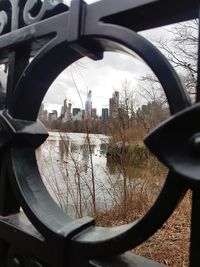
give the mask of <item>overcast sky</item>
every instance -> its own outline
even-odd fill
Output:
[[[87,58],[84,58],[63,71],[51,86],[44,100],[45,103],[57,104],[61,105],[66,97],[71,102],[73,107],[84,108],[84,104],[86,99],[88,90],[92,90],[92,97],[93,107],[97,108],[99,113],[102,108],[108,107],[110,97],[115,90],[121,91],[120,90],[124,81],[128,80],[133,88],[137,86],[139,76],[149,71],[147,66],[145,64],[138,60],[126,55],[117,53],[105,52],[104,55],[104,59],[99,61],[93,61]]]
[[[93,108],[97,108],[99,116],[101,113],[101,108],[108,108],[109,104],[109,99],[115,90],[121,91],[120,90],[124,81],[128,80],[132,89],[137,88],[139,78],[146,73],[150,72],[150,70],[141,60],[121,53],[105,52],[103,60],[95,61],[88,58],[84,58],[63,71],[54,82],[48,91],[44,99],[45,106],[48,110],[57,109],[60,113],[61,106],[66,98],[72,103],[72,108],[78,107],[79,108],[84,108],[86,98],[88,90],[92,90],[92,103]],[[143,32],[141,34],[151,40],[155,40],[166,34],[165,30],[159,28]],[[89,0],[86,2],[93,2],[95,1]]]

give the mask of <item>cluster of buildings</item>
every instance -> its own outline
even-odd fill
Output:
[[[63,122],[79,120],[80,121],[84,119],[96,119],[98,118],[97,113],[97,109],[92,107],[92,92],[90,89],[87,94],[87,98],[85,102],[85,108],[84,110],[79,108],[72,108],[72,106],[71,102],[66,99],[64,101],[60,114],[58,114],[57,110],[53,110],[49,112],[44,108],[44,104],[41,105],[39,113],[39,118],[43,120],[60,120]],[[108,117],[117,118],[119,114],[119,92],[115,91],[112,96],[113,97],[109,99],[109,108],[102,108],[101,115],[99,118],[104,119],[104,120],[110,118]]]

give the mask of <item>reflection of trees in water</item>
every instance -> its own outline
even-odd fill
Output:
[[[107,152],[107,146],[109,146],[105,143],[101,143],[100,146],[100,155],[101,155],[105,156]]]
[[[70,142],[69,140],[60,140],[59,143],[59,152],[60,158],[62,161],[68,158],[68,159],[71,158],[71,160],[74,156],[74,154],[78,154],[82,155],[82,159],[84,162],[88,162],[89,161],[90,153],[94,154],[96,145],[90,145],[90,148],[89,145],[85,143],[80,145],[74,142]],[[100,153],[104,153],[101,148],[100,149]]]
[[[68,171],[70,167],[71,172],[75,167],[77,173],[77,168],[80,173],[85,172],[83,173],[87,174],[89,169],[90,169],[90,161],[89,163],[90,158],[90,154],[94,155],[95,151],[96,145],[92,144],[88,144],[86,139],[81,145],[76,142],[71,141],[70,139],[66,140],[61,139],[63,140],[59,140],[59,157],[64,165],[61,166],[66,167],[67,167],[67,171]],[[103,144],[103,145],[100,149],[101,153],[103,153],[102,150],[104,149],[105,144]],[[50,142],[49,145],[51,145]]]
[[[80,144],[80,149],[85,152],[88,152],[89,154],[89,145],[87,144],[82,144],[81,146]],[[96,145],[91,145],[90,143],[90,146],[92,154],[94,154],[94,152]]]
[[[164,182],[164,178],[166,175],[166,170],[159,162],[154,159],[145,160],[141,162],[139,166],[132,165],[128,165],[124,164],[123,166],[114,162],[111,160],[107,159],[107,166],[106,166],[109,174],[113,176],[118,176],[118,184],[121,188],[122,187],[123,179],[126,177],[129,189],[136,192],[146,192],[150,195],[156,198],[160,191],[161,186]]]
[[[79,151],[80,149],[79,150],[80,145],[76,144],[78,143],[72,142],[70,144],[70,149],[71,153],[75,153]]]
[[[89,155],[90,157],[89,152],[89,146],[85,144],[83,145],[81,145],[80,148],[82,152],[82,160],[86,163],[88,163],[89,159]]]
[[[114,175],[120,172],[121,172],[121,168],[122,168],[120,164],[116,164],[112,159],[108,158],[107,157],[107,161],[106,166],[108,170],[108,172],[112,175]]]
[[[95,149],[96,145],[90,145],[90,148],[88,144],[82,144],[81,146],[80,144],[80,149],[82,152],[82,159],[84,162],[88,162],[90,157],[90,153],[94,154]]]
[[[60,158],[62,161],[66,158],[64,157],[68,157],[69,151],[69,140],[64,140],[66,141],[62,140],[59,140],[59,152]]]

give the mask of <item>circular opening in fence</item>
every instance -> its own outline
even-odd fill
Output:
[[[147,65],[141,59],[123,53],[113,52],[105,52],[102,60],[94,61],[85,57],[74,63],[60,74],[51,86],[43,101],[38,116],[47,128],[49,132],[49,139],[36,151],[40,171],[47,188],[55,200],[66,212],[74,217],[81,217],[86,215],[95,216],[98,225],[106,226],[130,222],[143,216],[152,205],[160,191],[166,176],[166,170],[148,150],[143,143],[144,136],[161,122],[168,117],[169,111],[163,89],[155,76]]]
[[[87,131],[83,133],[84,135],[84,141],[83,145],[81,149],[87,152],[87,161],[90,162],[90,173],[86,171],[82,168],[75,167],[74,173],[69,173],[68,157],[69,151],[71,154],[74,149],[75,153],[77,149],[76,143],[72,145],[71,138],[68,136],[69,132],[69,126],[68,121],[72,121],[71,117],[71,112],[69,112],[72,107],[72,103],[70,103],[68,98],[63,100],[63,109],[62,116],[61,123],[65,123],[65,128],[61,130],[58,126],[53,126],[53,129],[51,129],[52,125],[48,123],[47,128],[51,130],[51,136],[49,140],[50,144],[43,153],[41,147],[38,155],[39,163],[43,164],[45,161],[41,160],[44,154],[58,154],[59,158],[47,158],[48,164],[54,165],[54,162],[61,162],[62,170],[64,170],[66,187],[65,188],[59,179],[58,181],[55,175],[52,181],[55,183],[55,187],[53,188],[51,183],[47,183],[47,187],[49,187],[49,191],[60,186],[61,190],[59,190],[54,197],[59,203],[67,212],[79,217],[86,215],[87,211],[90,214],[95,215],[99,224],[108,225],[120,224],[131,221],[138,218],[142,216],[153,202],[154,194],[156,186],[162,182],[159,181],[154,183],[151,191],[151,186],[146,190],[146,181],[149,177],[151,182],[152,178],[151,173],[148,168],[148,167],[152,166],[155,171],[157,165],[154,160],[152,156],[146,149],[142,144],[141,139],[141,134],[139,139],[136,134],[131,136],[130,141],[125,139],[125,130],[132,125],[131,134],[136,130],[141,129],[140,122],[143,126],[143,130],[142,133],[148,132],[154,124],[145,122],[145,118],[153,118],[150,107],[151,108],[153,105],[153,111],[157,110],[156,114],[161,114],[164,109],[167,115],[168,111],[166,104],[164,103],[164,107],[162,111],[159,110],[155,102],[150,102],[142,103],[139,97],[139,104],[136,108],[131,105],[133,113],[129,113],[128,102],[130,98],[125,94],[124,102],[120,105],[117,100],[119,96],[118,88],[114,88],[110,94],[111,96],[111,101],[109,101],[108,118],[103,117],[103,113],[98,119],[98,115],[94,117],[94,110],[92,114],[92,98],[94,89],[88,86],[86,93],[87,99],[86,97],[85,109],[87,112],[83,112],[84,106],[79,115],[81,114],[81,118],[84,122],[83,125]],[[101,198],[97,194],[97,188],[102,195],[102,186],[97,186],[97,181],[96,177],[100,179],[101,183],[103,179],[102,174],[94,175],[94,172],[97,168],[93,166],[94,160],[93,155],[95,150],[92,146],[91,137],[91,131],[94,135],[95,124],[95,120],[101,119],[106,121],[107,119],[107,124],[102,124],[102,128],[106,129],[107,133],[101,132],[96,133],[101,134],[108,135],[108,145],[106,147],[106,156],[104,157],[107,164],[109,164],[108,159],[109,155],[111,156],[111,160],[114,167],[110,167],[111,173],[116,171],[117,175],[121,174],[121,176],[116,176],[120,178],[113,181],[112,182],[107,190],[109,197],[116,183],[119,188],[119,195],[120,197],[118,202],[114,201],[112,202],[109,198],[105,198],[108,204],[102,206],[101,202]],[[20,86],[17,88],[16,99],[16,110],[13,106],[13,114],[17,114],[19,118],[21,113],[23,117],[23,111],[26,110],[25,107],[29,106],[31,97],[28,97],[26,105],[19,110],[19,97],[23,91],[26,86],[24,86],[23,81],[27,82],[29,80],[30,72],[26,71],[27,76],[23,75]],[[47,117],[48,110],[43,114],[45,103],[41,106],[40,115],[42,120],[44,114],[46,114],[47,122],[49,119],[53,119],[56,112],[50,112],[52,115]],[[27,118],[30,119],[31,115],[34,120],[34,112],[38,110],[32,106],[27,114],[25,114],[23,118]],[[129,172],[126,168],[127,162],[128,157],[133,160],[130,165],[130,173],[135,175],[130,177],[129,176]],[[139,173],[140,170],[148,170],[148,173],[143,181]],[[32,88],[30,86],[30,96],[35,95],[36,87],[34,92],[34,94],[32,90],[36,83],[33,78]],[[82,179],[82,173],[85,171],[88,176],[85,178],[91,177],[90,180],[85,183],[85,179]],[[77,162],[80,163],[80,159],[78,156],[82,153],[76,153],[76,156],[77,161],[72,160],[74,165],[78,166]],[[56,175],[60,172],[59,168],[53,166],[52,173]],[[157,220],[157,226],[158,228],[162,221],[162,216],[156,216]],[[152,221],[152,225],[156,222],[153,220],[151,220],[153,216],[151,215],[155,212],[150,212],[149,221],[147,219],[147,224]],[[75,189],[74,193],[70,193],[64,190],[69,188],[69,184],[74,189]],[[34,77],[37,77],[38,71],[33,64],[33,69]],[[48,75],[46,75],[47,83],[51,81],[52,76],[55,77],[55,73],[51,72],[51,77],[48,81]],[[94,65],[91,74],[90,72],[90,77],[87,78],[87,81],[94,76]],[[38,86],[38,91],[43,89],[41,95],[45,91],[47,86],[44,88]],[[35,188],[35,183],[31,183],[29,180],[30,189]],[[76,92],[78,92],[76,81],[73,76],[73,83],[75,84]],[[116,134],[111,135],[108,129],[112,128]],[[117,80],[120,76],[118,71],[113,80]],[[40,190],[31,190],[35,192],[34,193],[42,195]],[[116,135],[123,137],[122,140],[116,140]],[[126,88],[129,81],[125,78],[124,83]],[[98,84],[101,79],[95,79],[96,85],[95,83],[94,87]],[[132,66],[131,70],[136,70],[139,68],[136,66]],[[119,163],[120,164],[123,172],[121,173],[118,168]],[[119,65],[115,64],[113,69],[117,70],[116,66],[120,66],[121,62],[120,61]],[[91,200],[89,205],[87,206],[85,200],[90,200]],[[137,230],[139,228],[137,223],[133,228]],[[44,167],[40,164],[40,170],[42,174],[43,168]],[[85,189],[89,191],[89,195],[85,195]],[[108,91],[102,91],[104,98],[107,92]],[[150,234],[152,234],[152,229],[156,231],[155,227],[150,229]],[[182,93],[178,85],[177,92]],[[74,211],[69,211],[70,204]],[[72,138],[75,136],[75,132],[71,133]],[[37,202],[34,208],[36,209],[39,206]],[[145,84],[146,86],[148,78],[145,78]],[[115,189],[113,197],[117,196]],[[117,110],[113,108],[113,105],[118,107]],[[117,151],[115,156],[113,155],[113,151]],[[157,203],[160,209],[161,211],[161,205],[159,206],[159,200]],[[47,164],[45,171],[50,167]],[[47,173],[46,178],[43,174],[44,179],[49,177]],[[64,197],[64,202],[61,198],[62,194]],[[59,132],[57,133],[53,130],[58,130],[59,128]],[[139,170],[137,174],[135,174],[135,170]],[[176,193],[177,189],[178,188],[173,187]],[[27,91],[24,97],[26,100],[27,93]],[[153,164],[149,161],[151,157]],[[163,170],[162,174],[165,174],[165,170],[161,169]],[[55,99],[59,95],[54,95]],[[27,155],[22,152],[22,156]],[[103,180],[103,186],[105,186],[105,182]],[[110,217],[113,221],[108,221]],[[43,64],[46,59],[44,56]],[[130,146],[133,150],[129,151]],[[184,99],[181,99],[183,105]],[[79,170],[79,175],[77,174],[77,170]],[[174,205],[177,199],[174,199]],[[96,69],[100,69],[99,65]],[[91,113],[87,111],[91,109]],[[30,178],[34,179],[34,175]],[[82,181],[84,181],[84,185],[83,187]],[[75,204],[74,200],[78,200]],[[136,201],[140,199],[140,203]],[[165,214],[167,218],[167,210]],[[137,162],[137,155],[139,159]],[[31,163],[32,163],[32,158],[30,159]],[[29,194],[33,192],[28,191]],[[140,85],[142,82],[140,79]],[[27,151],[28,154],[31,151]],[[24,157],[20,158],[24,160]],[[140,161],[142,158],[144,161]],[[156,171],[156,175],[159,173]],[[139,177],[139,180],[135,179]],[[132,186],[129,189],[128,186]],[[170,193],[170,190],[166,191]],[[85,207],[89,207],[87,210]],[[138,207],[140,208],[138,213]],[[129,209],[130,209],[130,213],[128,213]],[[148,214],[144,219],[148,217]],[[149,233],[145,234],[149,236]],[[166,92],[166,88],[164,85],[165,90]],[[135,242],[138,243],[137,239]],[[141,117],[143,119],[140,121]],[[63,151],[60,153],[61,149]],[[30,169],[28,167],[28,172]],[[38,176],[38,177],[40,181],[40,177]],[[23,180],[21,179],[19,183]],[[147,184],[149,187],[149,182]],[[162,207],[164,211],[166,210]],[[172,111],[176,112],[177,110]],[[58,141],[56,145],[56,141]],[[85,169],[89,169],[88,167]],[[23,174],[22,172],[19,174]],[[96,62],[99,63],[100,61]],[[36,66],[37,68],[37,61]],[[180,111],[180,105],[179,108]],[[37,177],[37,171],[36,174]]]

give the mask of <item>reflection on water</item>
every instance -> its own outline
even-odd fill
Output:
[[[89,140],[86,134],[78,133],[63,133],[51,132],[49,137],[45,144],[37,150],[37,157],[40,171],[44,181],[48,189],[57,202],[67,211],[76,216],[91,212],[92,208],[91,202],[95,195],[97,206],[102,208],[106,208],[113,205],[112,200],[107,191],[111,189],[108,180],[108,172],[106,155],[107,147],[108,137],[104,135],[99,135],[89,134]],[[91,186],[95,181],[95,188]]]
[[[152,185],[151,181],[152,177],[148,177],[143,168],[139,171],[132,166],[124,167],[107,160],[106,155],[107,149],[108,137],[104,135],[100,135],[90,134],[89,136],[81,133],[64,133],[50,132],[49,138],[37,151],[37,158],[40,171],[47,188],[54,198],[64,210],[74,216],[79,217],[86,214],[91,214],[94,207],[94,200],[98,209],[107,210],[118,203],[122,198],[124,181],[125,178],[130,190],[140,192],[148,187],[149,194],[157,194],[161,186],[156,186],[156,180]]]

